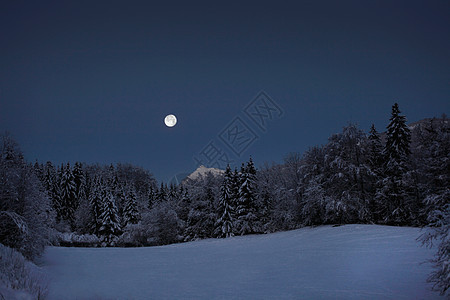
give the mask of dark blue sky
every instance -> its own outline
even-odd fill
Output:
[[[246,161],[251,154],[257,166],[265,162],[280,161],[287,152],[306,150],[310,146],[325,143],[331,133],[338,132],[351,120],[367,131],[372,121],[381,132],[387,124],[392,104],[398,102],[403,113],[412,121],[448,113],[450,89],[450,1],[325,1],[219,2],[165,1],[164,3],[123,1],[3,1],[0,6],[0,130],[11,132],[29,160],[61,162],[75,161],[107,163],[128,162],[147,168],[160,180],[167,180],[177,173],[193,171],[197,165],[194,160],[203,150],[213,156],[211,145],[234,161]],[[274,113],[261,128],[243,110],[250,104],[249,111],[258,107],[262,114]],[[271,97],[265,104],[276,104],[280,110],[265,110],[261,99],[251,102],[263,90]],[[173,128],[164,127],[163,118],[173,112],[180,122]],[[228,137],[236,148],[234,153],[225,143]],[[231,135],[246,129],[247,136]]]

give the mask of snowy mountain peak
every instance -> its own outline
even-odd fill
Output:
[[[195,171],[188,176],[187,177],[187,178],[192,180],[196,179],[200,176],[206,176],[207,173],[210,173],[215,176],[218,176],[224,173],[224,170],[223,170],[216,168],[208,168],[202,165],[200,165]]]

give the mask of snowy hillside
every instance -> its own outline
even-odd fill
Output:
[[[349,225],[338,227],[326,226],[265,235],[238,237],[226,239],[212,239],[168,246],[144,248],[65,248],[51,247],[46,250],[42,264],[52,278],[49,299],[225,299],[229,298],[252,299],[441,299],[436,293],[429,291],[430,286],[425,282],[430,269],[429,264],[420,264],[432,256],[433,251],[421,247],[415,239],[420,233],[420,229],[369,225]]]

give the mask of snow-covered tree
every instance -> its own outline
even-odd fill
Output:
[[[101,215],[103,211],[102,209],[103,205],[102,191],[105,187],[103,185],[103,181],[99,177],[95,177],[92,183],[91,191],[89,195],[90,215],[90,223],[89,225],[90,233],[98,235],[102,224]]]
[[[183,223],[187,223],[188,219],[189,213],[192,203],[188,190],[186,189],[181,185],[180,188],[181,199],[176,207],[176,211],[179,218]]]
[[[123,214],[123,225],[125,226],[129,224],[137,224],[139,221],[141,217],[138,208],[136,196],[136,193],[133,186],[127,185],[125,187],[125,204]]]
[[[144,229],[144,235],[146,238],[146,243],[149,245],[166,245],[182,241],[182,228],[181,223],[174,208],[167,202],[162,202],[156,204],[149,212],[143,216],[142,225]]]
[[[156,200],[156,195],[155,191],[153,187],[150,187],[147,198],[147,205],[148,209],[151,209]]]
[[[424,229],[425,233],[421,237],[422,242],[431,247],[436,247],[436,253],[432,261],[434,269],[430,275],[428,280],[434,284],[434,289],[438,291],[443,295],[449,296],[450,288],[450,193],[450,125],[445,115],[440,119],[432,119],[424,126],[417,126],[418,141],[419,142],[414,151],[420,173],[422,175],[420,188],[424,197],[423,202],[429,228]]]
[[[322,176],[318,175],[309,181],[308,186],[305,191],[303,198],[304,203],[302,207],[301,214],[302,214],[303,224],[308,226],[324,224],[326,219],[326,204],[329,200],[321,183],[322,179],[321,178]]]
[[[184,184],[190,196],[191,206],[189,213],[184,235],[186,241],[214,237],[215,226],[214,226],[217,219],[216,211],[218,195],[219,195],[220,177],[212,175],[211,173],[208,173],[204,176],[200,176],[193,180],[187,180]]]
[[[75,191],[77,202],[80,202],[81,200],[86,198],[86,177],[81,163],[80,162],[76,162],[73,169],[73,174],[75,187]]]
[[[237,233],[242,235],[260,232],[261,230],[257,215],[256,184],[256,170],[253,163],[251,157],[246,166],[242,165],[241,169],[240,178],[239,193],[238,202],[236,210],[237,218]]]
[[[50,237],[50,232],[49,227],[53,222],[53,217],[51,211],[51,204],[45,192],[41,182],[37,177],[32,166],[26,163],[17,143],[7,134],[0,138],[0,243],[16,249],[29,259],[32,259],[41,254]]]
[[[75,211],[78,206],[76,186],[75,182],[75,178],[73,174],[69,163],[67,163],[66,167],[62,166],[61,169],[61,175],[59,183],[60,192],[61,210],[61,216],[63,220],[67,221],[73,229]]]
[[[223,181],[220,188],[220,196],[217,211],[218,219],[216,222],[216,228],[215,233],[217,237],[224,238],[230,237],[234,235],[233,230],[235,219],[235,214],[233,204],[234,201],[233,196],[234,198],[232,187],[232,173],[229,164],[226,169],[224,174]]]
[[[156,198],[156,202],[160,203],[162,202],[166,202],[168,199],[168,190],[167,185],[166,185],[163,183],[162,182],[158,191],[157,190]]]
[[[303,225],[314,225],[323,224],[325,221],[325,193],[323,183],[326,177],[325,158],[325,150],[323,146],[320,147],[316,146],[307,150],[304,155],[301,167],[301,173],[303,177],[304,185],[305,185],[302,197],[302,201],[300,208],[301,221]]]
[[[366,191],[367,179],[370,173],[370,169],[365,162],[364,146],[367,140],[365,135],[362,130],[358,129],[356,125],[351,124],[344,127],[342,133],[334,134],[329,138],[329,142],[325,147],[325,164],[327,167],[323,185],[329,200],[326,206],[327,222],[332,223],[341,223],[341,224],[360,221],[364,222],[369,219],[369,215]]]
[[[423,244],[432,247],[433,243],[437,244],[437,250],[435,256],[431,261],[433,265],[434,269],[428,278],[428,281],[433,283],[433,289],[437,291],[442,295],[447,294],[449,297],[450,285],[450,204],[447,197],[447,203],[442,206],[442,208],[431,211],[428,217],[429,225],[424,234],[420,238]],[[427,197],[427,202],[440,202],[440,200],[433,197]]]
[[[378,222],[379,218],[378,212],[380,211],[376,201],[376,193],[380,186],[383,173],[383,154],[382,156],[383,147],[381,141],[380,136],[375,127],[374,124],[372,124],[369,132],[368,141],[366,146],[367,164],[370,170],[368,177],[367,184],[368,207],[370,214],[369,221]]]
[[[102,194],[103,194],[103,201],[102,214],[100,215],[101,225],[99,229],[99,234],[101,237],[102,242],[102,246],[114,246],[117,241],[118,237],[121,233],[121,228],[114,197],[112,193],[109,189],[105,189]]]
[[[409,171],[410,137],[410,131],[406,124],[406,120],[405,116],[401,115],[397,102],[392,106],[392,113],[388,127],[387,125],[386,143],[383,152],[383,157],[385,162],[384,167],[384,177],[377,192],[377,200],[378,204],[381,209],[380,214],[383,222],[389,224],[394,224],[399,225],[404,224],[408,224],[412,217],[415,206],[412,202],[408,193],[408,185],[406,176]]]

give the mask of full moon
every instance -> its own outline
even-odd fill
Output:
[[[171,127],[175,126],[177,122],[177,120],[175,116],[176,115],[170,114],[165,117],[164,122],[166,126]]]

